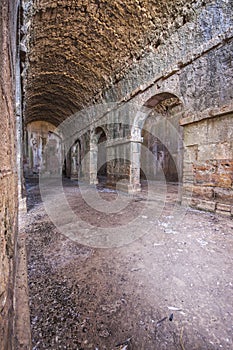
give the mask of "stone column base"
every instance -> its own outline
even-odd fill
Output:
[[[115,185],[116,190],[124,192],[129,194],[133,194],[137,193],[141,191],[141,184],[130,184],[129,182],[123,181],[119,181],[118,183],[117,181],[116,187]]]

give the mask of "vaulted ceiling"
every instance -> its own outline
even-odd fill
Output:
[[[195,0],[186,1],[181,0],[97,0],[34,0],[31,17],[30,36],[28,59],[29,64],[27,73],[25,103],[25,116],[27,121],[44,119],[57,124],[65,118],[89,103],[102,90],[123,77],[125,71],[129,68],[133,61],[138,60],[148,50],[155,50],[160,45],[161,41],[175,29],[184,24],[192,14],[194,6],[197,6],[199,1]]]

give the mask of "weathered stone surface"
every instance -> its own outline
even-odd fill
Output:
[[[183,191],[184,196],[191,197],[197,197],[205,199],[213,200],[214,198],[214,191],[212,187],[208,187],[198,186],[191,184],[185,184],[183,190]]]
[[[144,102],[150,94],[148,87],[152,87],[153,93],[164,91],[172,92],[181,97],[190,110],[198,112],[210,106],[215,107],[224,103],[224,101],[230,101],[232,97],[231,81],[232,71],[232,57],[231,53],[232,47],[232,40],[228,42],[224,49],[221,45],[223,38],[231,38],[232,34],[232,24],[231,17],[232,5],[219,0],[208,4],[196,11],[194,18],[179,29],[167,39],[155,50],[146,55],[138,62],[133,63],[129,70],[121,80],[108,89],[103,95],[104,101],[121,100],[127,95],[130,99],[131,93],[129,92],[136,90],[140,86],[142,92],[146,87]],[[214,72],[210,73],[212,65],[214,68]],[[216,62],[221,62],[221,64],[216,64]],[[213,77],[215,80],[215,85],[213,82]]]
[[[194,171],[195,183],[207,186],[221,187],[225,188],[229,188],[232,186],[233,180],[233,161],[227,160],[223,161],[207,161],[204,163],[200,165],[200,163],[196,164],[193,165],[194,169]]]
[[[223,204],[232,204],[233,166],[233,147],[232,143],[233,131],[233,116],[228,109],[227,114],[219,116],[213,116],[195,123],[184,124],[184,141],[185,145],[184,160],[184,183],[193,182],[193,186],[189,190],[194,196],[198,196],[203,199],[206,198],[206,193],[211,192],[216,203],[218,212],[225,210],[219,208]],[[193,180],[191,174],[191,166],[193,171]]]
[[[65,0],[61,1],[40,1],[34,2],[31,21],[29,65],[27,85],[26,106],[26,114],[29,121],[35,118],[49,118],[52,122],[57,123],[65,117],[83,106],[92,99],[102,95],[104,89],[111,87],[106,93],[106,99],[110,101],[123,99],[132,91],[137,91],[140,85],[163,70],[167,71],[171,60],[181,61],[180,55],[184,56],[184,47],[190,48],[194,43],[200,45],[189,35],[194,31],[189,26],[197,11],[202,8],[202,1],[194,0],[190,2],[174,0],[167,1],[165,6],[163,1],[154,2],[129,0],[127,3],[119,0],[102,2],[90,1],[83,2],[79,1],[73,2]],[[185,33],[177,35],[171,40],[167,37],[186,24]],[[204,30],[202,22],[197,24],[201,36]],[[172,41],[174,41],[168,55],[163,55]],[[149,60],[138,64],[142,56],[147,56]],[[210,14],[211,21],[217,21],[212,14]],[[216,32],[220,30],[218,25]]]
[[[232,113],[233,107],[233,102],[229,100],[227,104],[215,107],[215,106],[208,108],[203,111],[197,111],[193,112],[187,111],[183,114],[180,120],[180,125],[184,126],[190,124],[197,122],[199,122],[206,119],[210,119],[217,116],[225,116]]]
[[[226,159],[230,159],[232,155],[232,143],[229,138],[228,142],[220,143],[213,143],[206,145],[200,145],[198,149],[199,155],[198,153],[198,157],[199,161],[205,161],[209,159],[219,159],[217,160]]]
[[[207,122],[205,121],[201,122],[203,123],[196,124],[198,123],[193,124],[189,127],[185,128],[184,138],[184,142],[186,146],[195,146],[198,144],[205,144],[207,139]]]
[[[193,199],[192,201],[192,205],[198,209],[204,210],[208,211],[213,212],[216,210],[216,202],[212,201],[208,201],[196,199]]]
[[[213,189],[214,193],[215,200],[221,203],[225,203],[232,204],[233,202],[233,189],[231,188],[226,189],[222,188],[219,188],[217,187]]]
[[[188,162],[188,161],[184,163],[183,170],[183,182],[186,184],[190,183],[193,184],[194,180],[194,175],[193,164]]]
[[[220,203],[218,203],[217,206],[217,210],[228,212],[232,211],[231,210],[231,205],[224,204]]]
[[[186,146],[185,150],[184,148],[185,157],[187,162],[188,163],[192,163],[196,161],[197,161],[198,153],[198,146],[199,145],[195,144],[190,146]],[[196,141],[197,143],[197,139],[196,137]]]
[[[216,213],[220,215],[227,216],[231,216],[231,213],[228,211],[220,210],[216,209]]]
[[[1,193],[0,198],[0,348],[6,350],[11,349],[13,338],[13,307],[14,285],[15,261],[15,244],[17,228],[17,186],[16,165],[15,142],[16,136],[15,132],[16,128],[15,123],[16,119],[15,112],[15,94],[14,90],[15,84],[15,63],[14,58],[16,47],[16,18],[17,10],[16,1],[11,1],[5,0],[0,2],[0,98],[1,113],[0,126],[1,130],[0,147],[0,189]]]

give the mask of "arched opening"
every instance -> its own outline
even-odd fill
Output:
[[[24,162],[24,170],[25,176],[38,176],[40,172],[46,173],[47,172],[54,175],[60,175],[61,169],[60,169],[62,154],[62,145],[61,138],[56,132],[56,127],[52,124],[48,122],[42,121],[33,121],[35,122],[28,123],[26,127],[25,137]]]
[[[181,101],[175,96],[167,93],[163,94],[157,95],[148,100],[145,106],[150,108],[151,111],[145,120],[141,130],[141,135],[143,140],[141,150],[141,154],[140,179],[142,188],[146,186],[148,181],[152,180],[157,181],[164,181],[167,183],[177,184],[182,182],[183,145],[182,138],[182,130],[179,122],[183,109]]]
[[[96,133],[98,141],[97,142],[97,178],[99,183],[104,184],[106,183],[107,177],[107,164],[106,149],[106,145],[107,137],[105,132],[102,127],[98,127],[97,129],[96,127]]]
[[[79,139],[73,144],[73,145],[70,150],[69,154],[70,158],[70,178],[73,180],[78,180],[80,176],[81,168],[81,143]]]

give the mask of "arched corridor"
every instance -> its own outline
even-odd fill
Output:
[[[231,0],[174,0],[162,1],[28,0],[1,0],[0,7],[0,101],[1,109],[0,176],[0,350],[39,350],[43,349],[96,350],[229,350],[233,348],[231,319],[233,300],[232,259],[233,199],[233,97],[232,93],[233,9]]]

